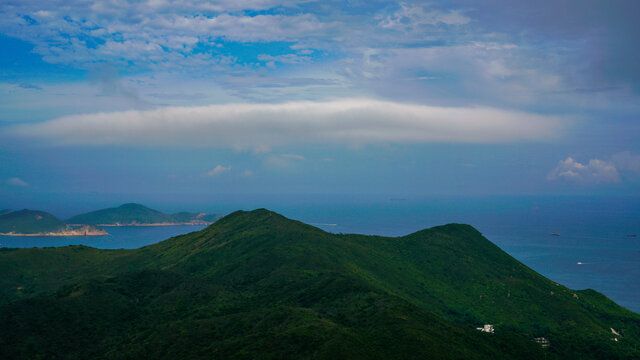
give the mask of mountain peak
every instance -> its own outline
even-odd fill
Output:
[[[121,205],[120,204],[119,208],[126,209],[143,208],[145,209],[149,207],[147,207],[141,204],[137,203],[126,203]]]
[[[263,208],[247,211],[239,210],[225,216],[216,222],[215,226],[225,226],[229,225],[236,226],[240,226],[244,227],[248,225],[264,225],[268,224],[270,225],[286,223],[297,223],[302,224],[295,220],[289,219],[282,215],[270,210]]]
[[[275,216],[279,217],[284,218],[284,216],[272,211],[265,208],[260,208],[256,209],[247,211],[243,210],[238,210],[224,217],[231,217],[229,218],[240,217],[266,217]]]

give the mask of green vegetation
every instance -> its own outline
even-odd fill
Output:
[[[150,224],[173,223],[212,223],[220,217],[216,215],[209,215],[202,213],[196,213],[182,212],[174,214],[166,214],[139,204],[131,203],[127,203],[115,208],[111,208],[99,210],[75,216],[66,221],[71,224],[114,225],[131,225]]]
[[[221,215],[213,214],[198,213],[184,212],[178,212],[180,213],[170,214],[172,222],[179,223],[186,223],[196,221],[200,221],[209,223],[213,223],[222,217]]]
[[[31,234],[63,231],[67,229],[67,225],[62,221],[56,217],[46,212],[24,209],[17,211],[9,211],[0,215],[0,233]]]
[[[640,316],[619,306],[593,290],[574,291],[546,279],[509,256],[468,225],[449,224],[397,238],[355,235],[334,235],[263,209],[250,212],[235,212],[203,230],[134,250],[100,250],[82,246],[34,249],[0,249],[0,358],[117,359],[141,358],[164,359],[256,358],[265,359],[335,358],[526,359],[631,359],[640,357]],[[474,329],[485,324],[495,324],[495,334],[485,334]],[[532,338],[545,336],[552,345],[544,350]],[[622,336],[612,334],[612,327]]]

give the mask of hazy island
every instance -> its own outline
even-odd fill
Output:
[[[67,246],[58,248],[0,249],[0,359],[52,358],[61,359],[214,359],[535,359],[640,359],[640,315],[625,309],[594,290],[573,290],[542,276],[501,250],[470,225],[448,224],[397,237],[333,234],[264,209],[231,213],[205,229],[134,250],[101,250],[84,246]]]
[[[180,225],[208,225],[214,222],[221,217],[221,215],[200,213],[182,212],[171,214],[166,214],[140,204],[132,203],[128,203],[117,207],[98,210],[74,216],[66,221],[68,224],[81,225],[112,226],[157,226]]]
[[[0,235],[7,236],[94,236],[109,235],[106,231],[97,227],[90,225],[75,227],[70,226],[50,213],[42,211],[24,209],[19,211],[3,210],[0,216]]]

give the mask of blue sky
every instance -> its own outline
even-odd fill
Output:
[[[638,1],[433,1],[299,1],[253,0],[229,1],[148,1],[4,0],[0,5],[0,198],[5,199],[1,207],[43,207],[64,198],[79,205],[143,199],[171,202],[201,197],[317,194],[395,196],[452,195],[593,195],[616,196],[640,195],[640,95],[640,28],[635,18],[640,10]]]

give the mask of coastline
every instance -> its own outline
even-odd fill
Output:
[[[196,221],[197,222],[182,222],[150,223],[124,223],[102,224],[96,224],[93,226],[104,227],[142,227],[147,226],[151,227],[156,226],[183,226],[206,225],[210,225],[214,222],[203,222],[205,221],[200,222]],[[83,226],[80,224],[69,224],[69,226]]]
[[[64,230],[56,232],[25,233],[16,233],[12,232],[6,233],[0,233],[0,236],[24,236],[28,237],[45,236],[56,237],[79,236],[101,236],[110,235],[104,230],[89,226],[83,226],[78,228],[68,228]]]
[[[105,236],[110,234],[106,232],[90,232],[86,233],[72,232],[60,232],[54,233],[48,232],[50,233],[35,233],[31,234],[11,233],[0,233],[0,236],[4,236],[27,237],[39,237],[43,236],[54,237],[83,236]]]

